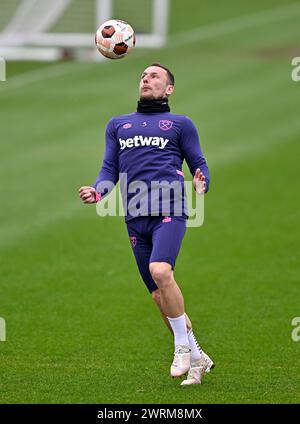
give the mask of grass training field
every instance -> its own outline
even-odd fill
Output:
[[[300,343],[292,340],[292,319],[300,315],[299,229],[300,82],[291,81],[291,58],[300,55],[299,28],[300,2],[272,0],[246,2],[220,1],[172,0],[169,46],[160,50],[136,50],[126,60],[95,63],[7,63],[7,82],[0,82],[0,165],[1,181],[0,240],[0,316],[6,320],[6,342],[0,342],[0,403],[300,403]],[[187,311],[193,321],[195,334],[203,348],[216,361],[216,369],[198,386],[182,388],[179,381],[169,378],[169,368],[173,354],[173,341],[138,273],[122,217],[98,217],[94,206],[83,205],[78,196],[78,187],[94,183],[103,157],[105,126],[110,117],[135,110],[138,93],[138,80],[144,68],[155,60],[174,70],[177,90],[170,101],[172,112],[190,116],[198,127],[202,145],[211,173],[210,191],[205,200],[205,219],[203,227],[188,229],[176,266],[176,276],[185,297]]]

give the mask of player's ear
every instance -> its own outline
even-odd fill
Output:
[[[174,86],[172,85],[168,85],[166,89],[166,95],[169,96],[173,93],[174,89]]]

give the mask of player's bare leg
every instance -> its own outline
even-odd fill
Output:
[[[174,335],[175,352],[173,362],[171,366],[171,377],[178,377],[184,375],[190,369],[191,354],[186,327],[186,321],[184,309],[184,301],[182,293],[173,276],[171,265],[164,262],[152,262],[150,265],[150,271],[153,278],[160,291],[160,309],[163,313],[168,321]]]
[[[150,265],[150,271],[153,278],[157,285],[160,290],[161,305],[162,309],[167,317],[172,318],[176,318],[184,314],[184,301],[182,293],[175,280],[173,274],[172,269],[170,264],[163,262],[151,262]]]
[[[156,304],[159,309],[162,316],[163,320],[165,323],[170,332],[173,334],[173,331],[169,321],[167,317],[162,308],[161,303],[161,296],[160,289],[158,289],[152,292],[152,298]],[[189,332],[192,328],[192,324],[187,314],[185,313],[186,324],[187,332]]]

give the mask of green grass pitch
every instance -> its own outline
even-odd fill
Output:
[[[161,50],[137,50],[123,61],[61,64],[7,63],[7,82],[0,82],[1,133],[0,156],[1,191],[0,250],[1,257],[0,316],[6,319],[8,341],[0,342],[0,403],[7,403],[296,403],[300,401],[299,359],[300,343],[292,340],[292,318],[300,315],[299,304],[299,143],[300,125],[299,112],[300,84],[291,80],[291,58],[300,55],[299,32],[300,2],[272,0],[246,2],[230,1],[174,1],[172,2],[170,46]],[[81,204],[77,191],[80,186],[92,183],[97,175],[103,154],[105,125],[111,116],[134,111],[138,93],[137,86],[139,76],[144,67],[154,61],[160,61],[173,69],[176,79],[176,91],[170,102],[174,113],[188,114],[198,126],[204,152],[211,170],[211,189],[206,198],[204,227],[188,229],[176,267],[176,275],[185,297],[187,311],[193,321],[196,335],[204,349],[213,357],[217,366],[199,387],[182,388],[168,376],[173,350],[172,340],[138,274],[122,218],[99,218],[94,207]],[[185,32],[203,26],[202,32],[197,29],[193,39]]]

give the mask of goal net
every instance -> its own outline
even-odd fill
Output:
[[[136,47],[162,47],[166,42],[168,26],[169,0],[50,0],[0,0],[0,55],[7,59],[48,60],[55,60],[69,54],[74,56],[91,58],[101,56],[95,55],[94,36],[97,28],[105,21],[109,19],[121,19],[127,21],[135,29],[137,42]]]

